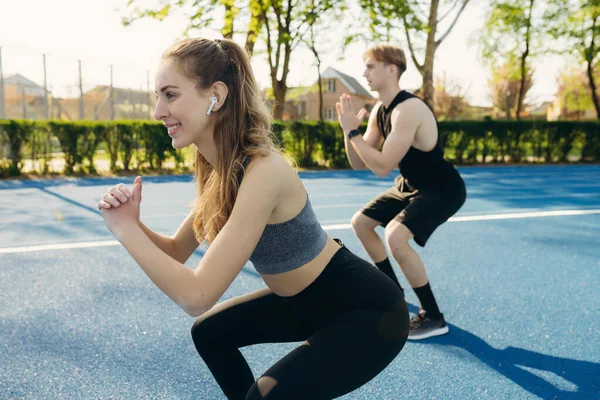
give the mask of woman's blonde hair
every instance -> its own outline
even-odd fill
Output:
[[[196,157],[195,176],[198,194],[193,207],[195,215],[193,226],[195,234],[199,241],[212,242],[229,218],[239,189],[239,179],[244,170],[244,160],[250,160],[254,155],[265,156],[276,149],[272,138],[271,125],[271,114],[262,98],[253,73],[247,52],[231,40],[212,40],[200,38],[189,38],[177,42],[163,54],[163,59],[176,60],[187,77],[198,82],[197,87],[201,90],[209,89],[212,84],[219,81],[224,83],[229,90],[225,102],[218,112],[214,132],[214,140],[217,150],[217,159],[214,167],[198,152]]]

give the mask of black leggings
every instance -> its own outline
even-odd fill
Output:
[[[407,339],[409,323],[407,307],[401,292],[394,282],[375,267],[342,247],[335,255],[318,278],[299,294],[291,297],[280,297],[265,289],[222,302],[198,319],[191,330],[196,348],[228,399],[236,400],[275,399],[332,399],[355,390],[376,376],[399,354]],[[250,368],[238,348],[254,344],[306,341],[276,363],[256,383]]]

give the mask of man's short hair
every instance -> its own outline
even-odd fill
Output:
[[[406,70],[406,58],[404,53],[402,49],[396,46],[388,44],[378,44],[370,47],[365,51],[363,58],[370,57],[374,59],[379,62],[389,65],[396,65],[399,71],[398,80]]]

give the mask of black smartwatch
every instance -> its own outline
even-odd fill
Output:
[[[354,137],[358,135],[360,135],[360,131],[357,129],[352,129],[354,130],[350,130],[347,135],[348,139],[352,139]]]

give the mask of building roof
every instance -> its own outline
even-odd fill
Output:
[[[354,78],[348,75],[344,74],[337,70],[331,67],[329,67],[322,73],[321,78],[337,78],[342,81],[342,83],[350,89],[351,93],[359,95],[365,97],[369,98],[373,98],[369,91],[368,91]]]
[[[544,101],[544,102],[536,107],[533,107],[529,110],[531,114],[546,114],[548,110],[552,105],[552,101]]]
[[[132,102],[141,103],[145,103],[149,98],[150,92],[143,90],[121,88],[113,87],[114,98],[116,102],[120,102],[126,100]],[[97,86],[85,92],[84,96],[94,95],[99,95],[107,97],[111,96],[110,95],[110,86],[104,85],[97,85]]]
[[[44,89],[41,86],[19,74],[14,74],[6,77],[4,80],[5,85],[16,85],[28,88]]]
[[[288,91],[286,93],[286,101],[292,100],[296,100],[312,91],[317,91],[315,86],[311,87],[299,86],[297,87],[288,87]]]

